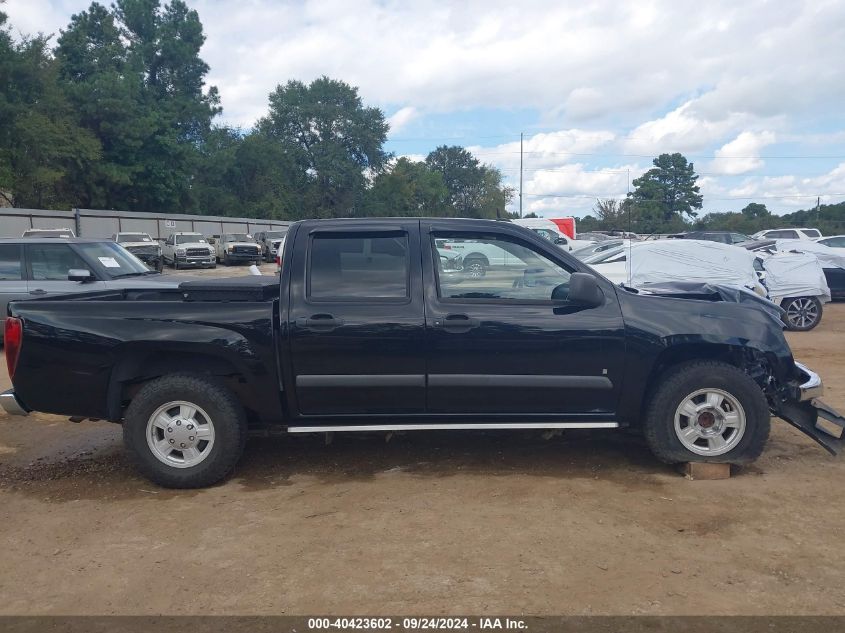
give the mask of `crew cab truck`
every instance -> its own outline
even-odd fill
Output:
[[[782,332],[778,308],[750,294],[730,301],[730,292],[706,286],[647,296],[615,285],[529,229],[498,221],[443,219],[306,220],[290,226],[280,276],[189,281],[174,289],[134,289],[11,302],[5,327],[6,355],[13,388],[0,396],[5,411],[17,414],[35,411],[122,423],[125,443],[141,471],[154,482],[169,487],[207,487],[230,473],[241,456],[247,434],[448,429],[638,429],[656,456],[667,462],[710,461],[744,464],[759,456],[768,437],[772,412],[791,423],[833,453],[841,449],[844,418],[817,399],[823,387],[817,374],[795,362]],[[523,263],[477,277],[442,274],[438,242],[463,240],[495,245]]]

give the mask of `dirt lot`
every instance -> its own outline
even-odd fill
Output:
[[[639,442],[617,435],[568,435],[545,440],[535,433],[445,434],[337,437],[327,446],[321,436],[251,442],[234,478],[210,490],[177,492],[159,489],[137,476],[128,464],[115,425],[87,422],[75,425],[53,415],[11,420],[0,412],[0,614],[275,614],[500,613],[553,614],[845,614],[842,481],[845,477],[845,462],[833,459],[786,424],[777,421],[763,458],[726,481],[691,482],[656,462]],[[845,410],[845,304],[828,306],[822,325],[814,332],[789,335],[796,356],[821,373],[828,387],[826,400]],[[0,389],[9,386],[3,362]]]

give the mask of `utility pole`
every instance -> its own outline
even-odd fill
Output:
[[[519,190],[519,217],[522,218],[523,214],[523,139],[524,133],[520,132],[520,167]]]
[[[820,221],[820,197],[821,196],[817,197],[817,205],[816,209],[817,213],[816,218],[817,225]]]

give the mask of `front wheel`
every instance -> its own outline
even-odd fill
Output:
[[[761,454],[768,437],[770,428],[770,412],[763,392],[751,377],[734,366],[714,361],[699,361],[671,368],[654,391],[648,404],[643,423],[646,440],[653,453],[661,460],[668,463],[694,462],[698,461],[743,464],[753,462]]]
[[[193,375],[177,374],[159,378],[148,383],[140,390],[128,407],[123,425],[124,441],[138,468],[148,479],[161,486],[172,488],[195,488],[209,486],[221,480],[231,472],[242,454],[246,439],[247,427],[245,413],[237,400],[227,389],[211,379]]]
[[[789,330],[798,331],[808,331],[816,327],[821,321],[823,310],[821,301],[815,297],[797,297],[784,300],[781,306],[785,311],[783,316],[783,320]]]

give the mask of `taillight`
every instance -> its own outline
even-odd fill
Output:
[[[11,379],[13,378],[22,342],[22,324],[19,318],[12,317],[7,317],[5,323],[4,337],[5,353],[9,377]]]
[[[281,267],[281,255],[277,255],[276,259],[276,263],[278,267]]]

